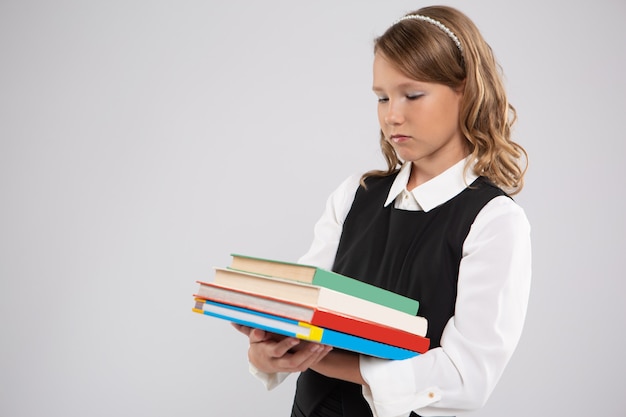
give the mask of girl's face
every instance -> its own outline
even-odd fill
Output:
[[[459,126],[459,109],[463,93],[441,84],[422,82],[409,78],[400,72],[380,53],[376,53],[374,58],[373,79],[373,90],[378,98],[378,118],[384,137],[393,147],[401,160],[413,162],[415,172],[420,176],[419,184],[437,175],[461,160],[468,154],[466,143]]]

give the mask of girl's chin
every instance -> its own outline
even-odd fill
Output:
[[[406,149],[405,149],[394,147],[395,150],[397,155],[401,160],[405,162],[419,160],[420,156],[413,152],[407,152]]]

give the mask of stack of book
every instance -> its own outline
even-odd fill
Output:
[[[196,294],[194,312],[279,334],[316,342],[372,356],[390,359],[406,359],[428,351],[430,340],[426,337],[427,319],[417,315],[419,305],[417,301],[366,283],[318,267],[248,256],[233,254],[231,265],[226,268],[215,268],[214,280],[210,282],[198,281],[199,288]]]

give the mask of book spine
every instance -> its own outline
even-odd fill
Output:
[[[416,315],[418,311],[419,305],[418,301],[367,283],[330,271],[319,268],[315,272],[313,284],[345,293],[395,309],[412,315]]]
[[[324,344],[355,352],[377,357],[388,359],[401,360],[417,356],[418,353],[401,348],[359,337],[350,334],[339,332],[305,323],[299,323],[303,326],[311,327],[311,340]]]
[[[406,332],[386,326],[371,322],[362,320],[358,320],[350,317],[336,314],[332,312],[321,310],[316,310],[311,321],[312,324],[322,327],[350,334],[364,338],[420,353],[424,353],[429,349],[430,341],[428,338]]]

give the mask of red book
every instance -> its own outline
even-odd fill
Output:
[[[426,352],[429,348],[429,338],[368,320],[332,311],[249,292],[226,287],[213,283],[198,282],[200,287],[196,296],[197,298],[246,308],[299,321],[383,343],[420,353]],[[198,309],[202,308],[199,304]]]

